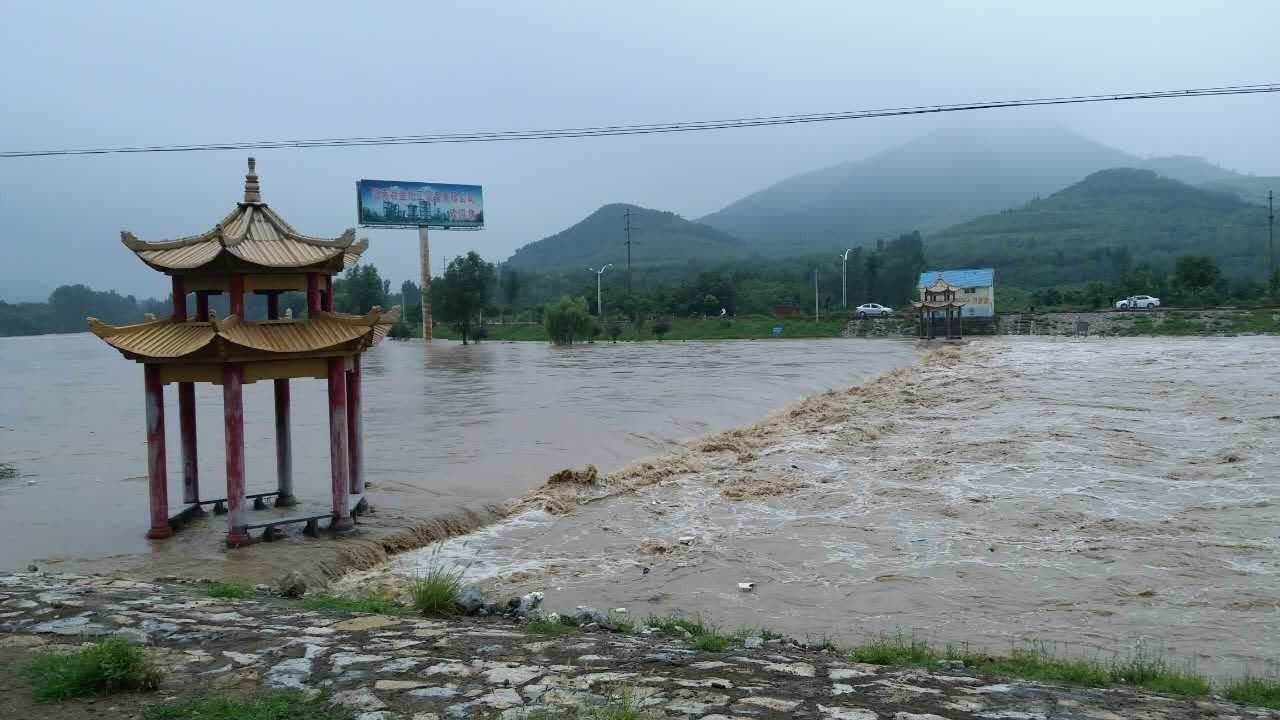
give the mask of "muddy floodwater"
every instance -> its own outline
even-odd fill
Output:
[[[989,339],[928,355],[920,365],[855,389],[818,396],[751,427],[698,441],[635,473],[571,490],[550,487],[529,497],[526,510],[476,533],[399,557],[375,572],[352,575],[348,587],[390,586],[437,561],[458,563],[469,578],[503,594],[545,590],[550,608],[626,608],[631,617],[674,612],[704,614],[728,628],[768,627],[802,637],[850,640],[897,630],[941,643],[968,643],[999,651],[1032,637],[1074,652],[1124,655],[1138,647],[1195,663],[1205,673],[1262,671],[1280,655],[1280,501],[1280,338],[1244,337],[1207,339]]]
[[[912,343],[772,340],[760,342],[601,344],[556,348],[540,343],[464,345],[451,342],[385,342],[364,357],[366,471],[378,517],[427,518],[503,502],[540,484],[554,471],[591,462],[606,470],[667,451],[682,440],[755,420],[769,410],[825,388],[845,386],[915,359]],[[225,553],[222,547],[225,519],[210,516],[167,541],[147,542],[147,495],[141,366],[125,359],[92,335],[0,338],[0,462],[16,466],[17,477],[0,477],[0,569],[23,567],[34,560],[40,567],[110,570],[123,568],[208,576],[229,562],[235,565],[222,575],[260,575],[263,563],[305,561],[307,549],[333,547],[334,541],[297,539]],[[295,483],[304,510],[326,511],[330,484],[325,381],[296,380],[292,388]],[[270,382],[245,387],[246,474],[249,493],[275,489],[272,392]],[[221,387],[197,385],[199,453],[202,498],[225,496]],[[169,494],[175,512],[182,495],[175,388],[166,388]],[[251,522],[276,511],[249,512]]]

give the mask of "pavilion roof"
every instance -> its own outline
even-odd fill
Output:
[[[222,320],[211,314],[210,322],[176,322],[172,317],[124,326],[109,326],[92,317],[88,319],[90,331],[132,359],[164,362],[236,355],[291,355],[367,349],[384,338],[399,315],[399,308],[385,313],[377,306],[364,316],[322,312],[305,320],[275,320],[259,322],[244,321],[234,315]]]
[[[966,305],[964,302],[949,301],[951,302],[942,301],[934,302],[914,301],[912,303],[913,308],[920,310],[942,310],[950,308],[960,308]]]
[[[229,261],[236,265],[246,264],[264,270],[297,269],[327,264],[335,272],[355,264],[368,245],[368,240],[355,241],[354,229],[348,229],[339,237],[327,238],[304,235],[296,230],[262,200],[254,158],[249,158],[243,200],[220,222],[206,232],[171,240],[143,241],[127,230],[121,233],[122,243],[150,266],[161,271],[188,271]]]

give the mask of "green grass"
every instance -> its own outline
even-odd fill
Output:
[[[350,716],[330,709],[322,698],[308,699],[300,693],[278,692],[249,697],[212,697],[151,706],[145,709],[143,715],[144,720],[340,720]]]
[[[672,318],[670,331],[663,338],[664,342],[689,340],[742,339],[760,339],[773,338],[772,327],[783,327],[782,338],[838,337],[850,318],[846,316],[833,315],[816,321],[810,318],[778,318],[770,316],[742,316],[724,321],[717,317],[705,318]],[[488,337],[481,342],[500,341],[549,341],[543,325],[486,325]],[[624,324],[619,342],[658,340],[652,331],[652,322],[647,322],[638,329],[631,323]],[[437,338],[458,340],[460,336],[450,327],[436,325],[432,332]],[[606,332],[596,339],[597,343],[612,343]]]
[[[1267,676],[1246,675],[1245,677],[1231,680],[1225,683],[1222,688],[1222,692],[1228,699],[1245,705],[1263,707],[1274,709],[1280,709],[1280,676],[1275,675]]]
[[[720,631],[718,627],[705,622],[700,618],[693,618],[677,615],[663,617],[651,616],[645,624],[664,634],[684,636],[686,632],[692,637],[688,640],[699,650],[710,652],[718,652],[722,651],[734,642],[735,638]]]
[[[463,571],[433,562],[425,573],[415,577],[412,590],[412,605],[421,613],[428,616],[441,617],[456,615],[460,611],[458,601],[463,585],[462,581]]]
[[[230,599],[245,599],[253,596],[255,593],[253,586],[247,583],[237,582],[217,582],[209,585],[207,589],[207,593],[211,598]]]
[[[386,597],[373,595],[354,598],[336,595],[324,594],[306,595],[295,603],[306,610],[339,612],[350,614],[371,614],[392,615],[405,613],[409,609],[394,600]]]
[[[142,646],[123,637],[112,636],[71,652],[41,652],[23,668],[23,673],[32,684],[33,698],[41,702],[56,702],[76,698],[132,690],[151,690],[157,687],[161,672],[146,656]]]
[[[849,654],[851,661],[856,662],[883,665],[931,666],[943,657],[925,642],[899,634],[897,635],[882,635],[866,643],[854,647]]]
[[[958,660],[978,673],[1094,687],[1134,686],[1165,693],[1196,697],[1207,696],[1212,691],[1209,681],[1189,668],[1175,667],[1157,654],[1153,655],[1142,649],[1124,658],[1115,657],[1109,661],[1062,654],[1047,644],[1035,643],[1012,647],[1008,654],[994,655],[953,646],[940,650],[919,639],[898,634],[880,636],[853,648],[848,655],[851,661],[882,665],[935,667],[943,660]]]
[[[529,632],[548,635],[561,635],[573,632],[577,626],[576,622],[566,616],[559,616],[553,620],[543,615],[529,620],[525,627]]]

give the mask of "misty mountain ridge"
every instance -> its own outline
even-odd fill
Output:
[[[789,177],[693,222],[665,212],[643,229],[635,231],[635,262],[654,265],[733,259],[753,255],[778,258],[818,254],[853,246],[867,246],[905,232],[941,233],[954,225],[1025,204],[1068,188],[1099,171],[1115,168],[1146,169],[1181,183],[1232,193],[1250,202],[1263,202],[1266,185],[1280,185],[1280,178],[1242,175],[1193,156],[1142,158],[1056,127],[1024,126],[996,129],[957,128],[937,131],[865,158]],[[623,260],[622,212],[628,205],[608,205],[571,229],[519,249],[510,262],[519,267],[551,268]],[[611,221],[600,216],[605,212],[618,215]]]
[[[506,264],[517,270],[573,269],[590,266],[598,268],[608,262],[622,267],[626,261],[625,213],[630,210],[631,238],[633,245],[633,262],[637,265],[663,265],[693,262],[717,262],[750,257],[753,253],[744,241],[714,227],[685,219],[674,213],[623,203],[614,203],[603,206],[578,223],[556,234],[528,244],[516,250]]]
[[[981,217],[940,231],[927,239],[926,253],[931,265],[943,267],[995,266],[1002,284],[1026,288],[1046,287],[1111,278],[1145,263],[1167,272],[1178,255],[1190,253],[1212,255],[1228,276],[1260,279],[1266,267],[1265,211],[1234,194],[1196,187],[1141,168],[1114,168],[1093,173],[1079,182],[1045,198],[1033,200],[1022,207]]]

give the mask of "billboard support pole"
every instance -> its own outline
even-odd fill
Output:
[[[431,275],[429,260],[428,226],[418,226],[419,239],[421,284],[420,282],[421,300],[422,327],[424,342],[428,343],[432,342],[432,327],[430,289]]]

